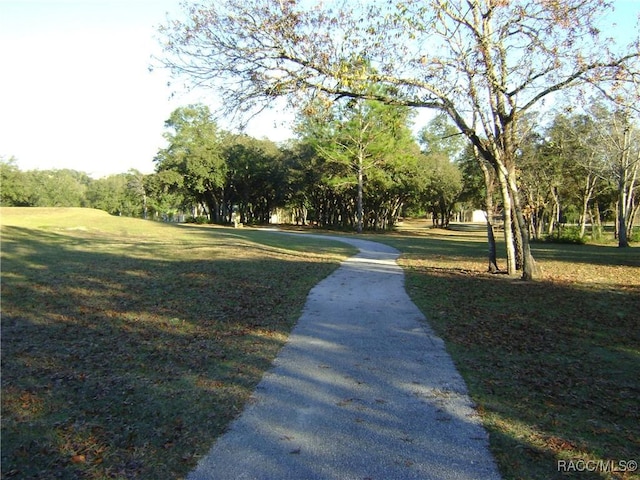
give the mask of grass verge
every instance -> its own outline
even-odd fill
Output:
[[[481,234],[422,229],[397,235],[370,237],[402,250],[401,262],[407,274],[407,290],[439,335],[443,337],[477,404],[490,435],[492,449],[505,479],[608,478],[640,478],[631,461],[640,461],[640,249],[619,249],[615,247],[539,244],[533,246],[534,254],[543,272],[539,280],[531,282],[486,273],[486,242]]]
[[[300,312],[309,289],[336,268],[354,250],[343,244],[253,230],[171,225],[117,217],[89,209],[38,209],[1,208],[2,226],[2,478],[59,478],[72,479],[179,478],[187,474],[242,407],[283,343]]]

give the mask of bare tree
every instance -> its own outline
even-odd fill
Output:
[[[619,247],[628,247],[628,233],[632,230],[634,221],[638,208],[638,189],[640,182],[640,132],[631,119],[631,109],[627,108],[611,112],[599,105],[594,105],[591,110],[599,125],[597,132],[601,149],[606,163],[606,172],[609,180],[614,182],[618,194],[616,214],[616,231]]]
[[[208,4],[192,3],[187,9],[188,18],[162,26],[166,56],[160,61],[177,75],[186,75],[193,85],[216,87],[230,112],[252,113],[269,105],[275,97],[286,97],[296,106],[301,98],[321,92],[337,97],[370,98],[390,103],[438,110],[446,113],[496,171],[505,204],[505,225],[510,225],[513,211],[515,229],[505,228],[509,274],[516,270],[514,239],[522,239],[522,279],[532,279],[535,265],[530,250],[516,178],[517,125],[521,115],[559,91],[590,84],[610,93],[622,82],[637,80],[640,70],[638,29],[623,50],[613,51],[596,29],[596,22],[610,5],[604,0],[527,1],[523,0],[408,0],[401,2],[369,2],[359,4],[349,1],[316,4],[295,0],[217,0]],[[385,85],[373,93],[366,86],[372,83]]]

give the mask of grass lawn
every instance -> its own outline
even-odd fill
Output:
[[[128,478],[167,479],[183,477],[192,468],[243,405],[282,345],[299,315],[309,289],[335,269],[341,259],[355,252],[344,244],[242,229],[169,225],[134,219],[113,217],[93,209],[0,209],[2,228],[2,478],[124,479]]]
[[[188,472],[239,411],[286,338],[303,305],[308,290],[353,252],[347,245],[253,230],[169,225],[117,217],[86,209],[2,209],[2,478],[180,478]],[[490,431],[491,445],[505,479],[604,478],[639,478],[637,472],[624,471],[623,461],[640,460],[640,248],[534,244],[534,254],[544,273],[535,283],[486,273],[486,242],[481,234],[442,231],[419,227],[392,234],[364,236],[401,249],[408,292],[446,342]],[[558,460],[579,471],[558,472]]]
[[[627,460],[640,461],[640,248],[620,249],[610,246],[534,244],[534,255],[542,269],[541,279],[532,282],[486,273],[486,241],[483,235],[422,228],[397,235],[371,236],[375,240],[393,245],[402,251],[401,263],[407,274],[407,290],[439,335],[443,337],[477,404],[490,435],[492,449],[505,479],[604,478],[640,478],[640,473],[627,468]],[[559,461],[569,469],[570,473],[558,471]]]

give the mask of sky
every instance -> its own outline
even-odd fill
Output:
[[[180,18],[180,0],[0,0],[0,158],[14,157],[20,170],[68,168],[85,172],[96,178],[135,169],[145,173],[153,173],[155,153],[164,146],[164,122],[176,107],[199,101],[214,107],[212,92],[177,92],[167,84],[171,77],[162,69],[149,70],[153,55],[161,54],[156,28],[168,18]],[[275,126],[275,117],[258,117],[249,124],[247,133],[255,137],[266,137],[278,142],[290,137],[289,129]],[[616,0],[618,23],[625,28],[631,28],[633,19],[640,10],[640,0]],[[278,116],[287,118],[286,112],[278,112]]]
[[[150,174],[154,169],[153,157],[164,144],[164,122],[175,108],[197,101],[213,106],[211,94],[178,92],[171,98],[175,90],[167,85],[171,78],[163,69],[149,70],[153,55],[161,52],[155,28],[166,21],[168,12],[172,18],[180,17],[179,0],[0,0],[0,157],[15,157],[20,170],[70,168],[88,173],[95,178],[134,169]],[[262,119],[253,122],[247,131],[250,135],[281,141],[290,136],[288,131],[273,128],[273,122]]]

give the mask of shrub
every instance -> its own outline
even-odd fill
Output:
[[[188,217],[186,221],[186,223],[204,224],[208,223],[208,220],[207,216],[206,216],[201,215],[196,217],[192,216]]]
[[[580,235],[580,228],[577,226],[565,226],[558,229],[557,233],[549,236],[545,237],[545,241],[551,243],[576,244],[582,245],[586,243],[586,241],[584,237]]]

